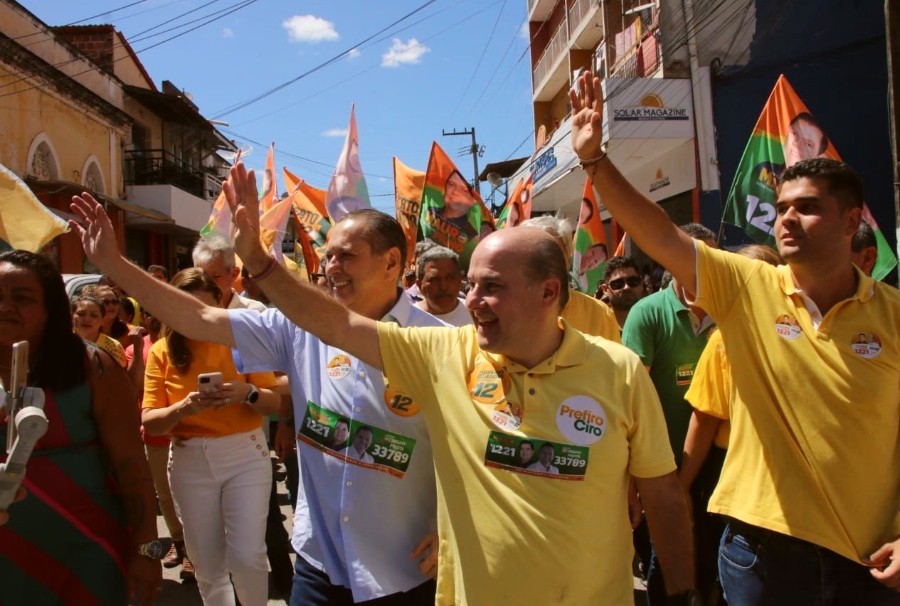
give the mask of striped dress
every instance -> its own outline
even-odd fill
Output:
[[[0,528],[0,606],[61,604],[83,606],[108,605],[120,606],[127,603],[125,577],[129,551],[124,512],[93,421],[90,389],[86,383],[71,389],[56,393],[45,390],[45,412],[49,422],[48,433],[39,441],[28,465],[24,484],[28,491],[26,499],[10,507],[10,521]],[[0,424],[0,461],[6,458],[6,422]]]

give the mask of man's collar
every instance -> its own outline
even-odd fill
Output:
[[[398,288],[396,301],[394,305],[385,316],[380,319],[384,322],[392,322],[404,327],[409,326],[412,304],[412,302],[404,290]]]
[[[570,326],[567,321],[560,317],[559,324],[564,331],[562,342],[557,350],[547,358],[532,368],[527,368],[503,355],[481,352],[496,366],[504,367],[509,373],[551,374],[561,368],[575,366],[582,363],[586,359],[588,343],[582,334]]]
[[[852,298],[859,300],[861,302],[865,303],[872,299],[875,289],[875,280],[864,274],[856,265],[852,265],[858,280],[857,288]],[[802,292],[795,283],[791,269],[788,265],[781,265],[776,268],[782,289],[785,294],[789,296]]]

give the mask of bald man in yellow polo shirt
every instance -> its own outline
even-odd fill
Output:
[[[719,567],[727,602],[740,605],[847,604],[900,604],[900,518],[900,408],[897,389],[900,384],[900,292],[866,277],[850,260],[851,241],[860,223],[864,197],[862,181],[847,165],[827,159],[802,160],[785,171],[778,192],[774,236],[786,265],[778,267],[698,244],[677,229],[662,209],[634,189],[601,151],[603,99],[599,79],[588,73],[580,79],[580,94],[573,92],[572,146],[608,209],[639,246],[695,294],[695,303],[715,318],[732,365],[736,395],[731,410],[731,441],[720,480],[708,509],[730,517],[721,545]]]
[[[467,304],[476,325],[435,330],[399,329],[393,324],[372,321],[354,313],[314,287],[301,282],[270,258],[259,242],[255,177],[240,163],[233,168],[225,189],[236,223],[235,248],[270,300],[300,327],[386,373],[393,388],[406,389],[423,411],[432,439],[438,485],[441,544],[437,604],[623,604],[632,602],[631,537],[625,497],[629,474],[637,478],[673,603],[696,604],[689,520],[653,385],[637,357],[619,344],[581,334],[558,317],[568,297],[567,261],[553,238],[539,230],[521,227],[492,234],[479,244],[471,259]],[[522,467],[519,444],[529,441],[553,452],[551,465]],[[85,246],[91,248],[94,229],[88,226]]]

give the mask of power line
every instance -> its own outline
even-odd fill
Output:
[[[230,15],[260,0],[243,0],[236,5],[232,5],[231,10],[225,9],[206,16],[218,15],[190,29],[135,51],[135,53],[144,52],[193,32]],[[77,77],[91,72],[104,70],[100,65],[93,65],[87,69],[71,75],[67,74],[60,78],[53,79],[49,82],[1,94],[0,99],[53,85],[64,80],[73,80]],[[2,88],[28,80],[31,76],[25,76],[16,81],[0,86]],[[60,64],[70,63],[76,61],[91,61],[85,55]],[[116,59],[112,63],[128,58],[128,54]],[[115,44],[112,48],[121,48],[125,44]],[[50,65],[47,70],[52,69],[56,66]]]
[[[354,49],[363,44],[364,44],[436,2],[438,0],[429,0],[423,4],[374,34],[368,37],[361,42],[352,46],[344,51],[309,70],[257,96],[245,101],[234,105],[219,112],[213,117],[218,119],[228,115],[266,98],[279,91],[316,72],[346,56]]]
[[[485,44],[481,54],[471,75],[455,107],[450,114],[451,119],[455,114],[469,90],[481,65],[492,40],[508,0],[503,0],[503,3],[493,25],[489,36]]]

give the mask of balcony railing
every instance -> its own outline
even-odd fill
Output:
[[[153,185],[168,184],[179,188],[205,200],[214,199],[221,187],[221,180],[217,177],[188,164],[176,157],[167,150],[133,150],[125,152],[125,185]]]
[[[575,0],[571,7],[568,8],[568,22],[570,35],[577,30],[577,28],[590,10],[596,4],[596,0]]]
[[[627,52],[621,59],[616,61],[609,73],[609,77],[624,78],[649,77],[658,69],[661,63],[661,55],[657,37],[658,30],[644,38],[640,45]]]
[[[554,33],[548,45],[535,66],[534,73],[533,85],[536,91],[539,85],[550,72],[560,55],[566,51],[568,38],[566,24],[564,20]]]

